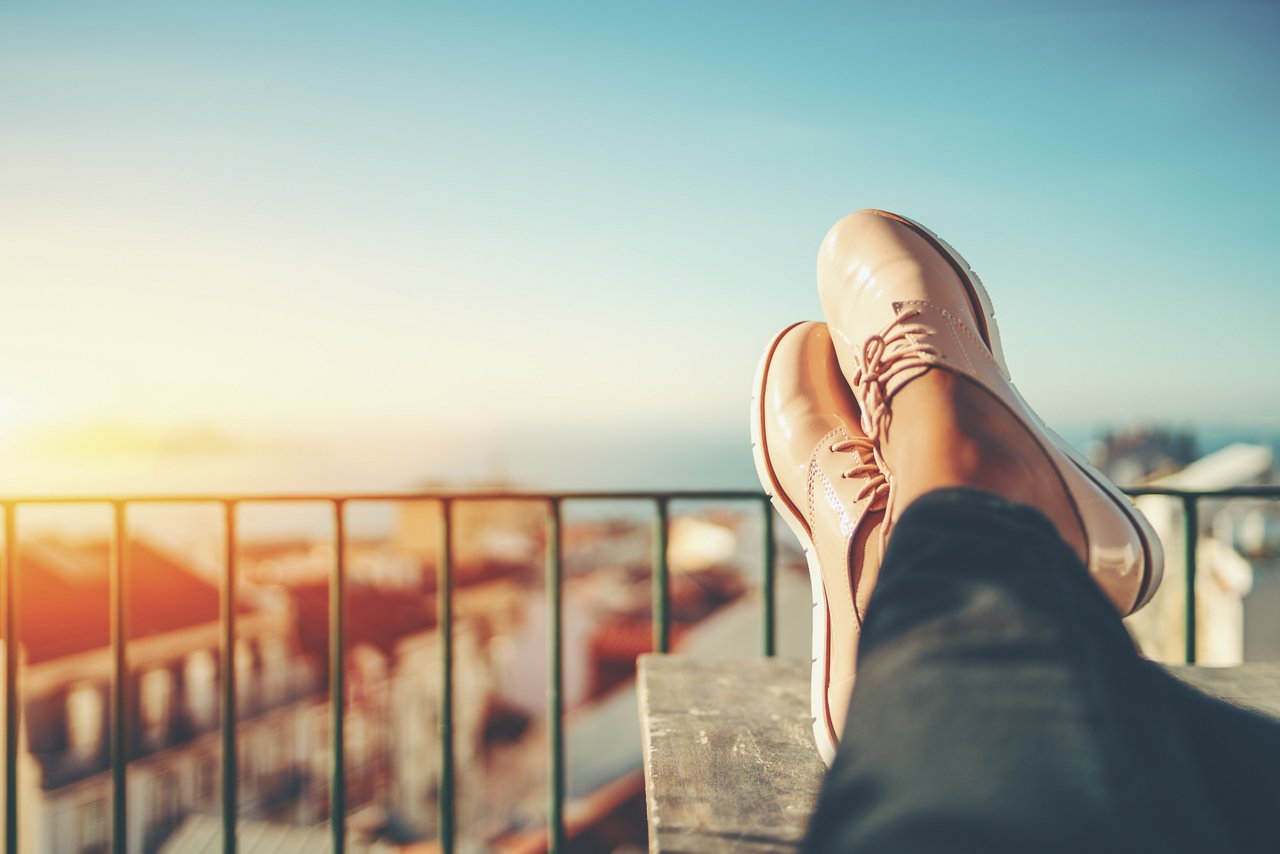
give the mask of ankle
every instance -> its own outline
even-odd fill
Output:
[[[966,487],[990,492],[1013,501],[1027,503],[1033,496],[1027,485],[1034,483],[1043,467],[1015,443],[1004,442],[990,435],[972,435],[950,429],[922,434],[914,439],[899,443],[895,448],[898,465],[885,456],[893,475],[897,497],[894,517],[911,501],[928,492],[949,487]]]
[[[890,525],[913,500],[937,488],[966,487],[986,491],[1014,502],[1029,505],[1046,513],[1081,556],[1084,552],[1084,537],[1074,506],[1049,455],[1023,424],[985,390],[948,372],[933,370],[907,385],[893,401],[893,418],[881,444],[881,452],[894,480],[895,498]]]
[[[1006,446],[1008,414],[985,392],[951,373],[939,370],[929,370],[903,388],[893,399],[891,408],[893,415],[881,440],[881,454],[899,484],[908,485],[918,481],[942,481],[961,485],[989,476],[988,468],[1006,466],[1010,452]]]

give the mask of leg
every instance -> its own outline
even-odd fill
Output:
[[[1037,511],[973,489],[948,489],[925,495],[901,515],[863,626],[858,679],[837,758],[822,793],[807,845],[809,851],[1219,851],[1245,841],[1239,822],[1255,822],[1263,815],[1224,809],[1213,787],[1233,773],[1228,753],[1207,767],[1205,727],[1217,727],[1239,711],[1208,701],[1138,657],[1118,617],[1049,520]],[[1271,749],[1251,762],[1256,769],[1280,764],[1276,725],[1253,720],[1252,750]]]

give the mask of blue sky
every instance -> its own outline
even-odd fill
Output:
[[[1118,3],[717,4],[121,4],[6,3],[0,22],[0,271],[8,296],[0,354],[0,447],[40,468],[15,478],[23,487],[67,464],[56,486],[75,486],[87,455],[116,461],[94,477],[150,477],[159,468],[204,483],[169,458],[203,452],[289,458],[271,485],[341,459],[327,486],[502,473],[546,485],[747,483],[745,408],[758,351],[778,327],[819,314],[812,265],[822,233],[843,214],[866,205],[897,210],[926,222],[965,253],[992,290],[1015,379],[1051,423],[1077,433],[1139,419],[1255,431],[1280,431],[1280,334],[1280,210],[1279,9],[1272,4]]]

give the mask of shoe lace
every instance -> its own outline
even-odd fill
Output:
[[[873,441],[863,437],[852,437],[830,444],[830,450],[837,453],[846,452],[855,453],[858,463],[841,473],[842,478],[866,477],[866,481],[856,496],[855,501],[862,501],[865,497],[871,499],[866,512],[887,509],[890,491],[890,484],[875,458],[875,445]]]
[[[869,510],[884,510],[884,518],[880,526],[879,548],[882,559],[887,548],[895,494],[893,483],[884,472],[889,470],[881,455],[880,439],[890,417],[887,386],[892,379],[905,371],[931,365],[942,355],[936,347],[913,340],[915,336],[932,336],[937,331],[924,323],[910,322],[922,312],[913,308],[898,315],[863,343],[861,356],[850,383],[862,408],[862,426],[867,438],[851,440],[870,449],[870,459],[860,453],[861,464],[850,472],[869,473],[873,467],[876,474],[864,487],[864,493],[877,495]]]
[[[908,323],[921,312],[914,308],[896,316],[880,332],[869,337],[863,344],[861,356],[850,382],[862,407],[862,426],[869,440],[877,447],[883,429],[889,418],[887,386],[894,377],[907,370],[931,365],[941,354],[935,347],[915,341],[912,337],[933,335],[937,331],[922,323]]]

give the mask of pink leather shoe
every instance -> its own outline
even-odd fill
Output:
[[[892,414],[892,397],[908,383],[931,368],[950,371],[982,386],[1027,428],[1056,466],[1081,522],[1085,538],[1088,570],[1122,615],[1131,613],[1152,598],[1164,570],[1161,543],[1145,518],[1119,490],[1040,420],[1013,386],[1004,362],[991,301],[978,277],[958,253],[921,225],[892,213],[867,209],[843,218],[826,235],[818,259],[818,287],[841,367],[858,403],[865,435],[877,441]]]
[[[769,343],[757,371],[751,417],[753,453],[758,476],[772,503],[801,543],[806,554],[814,603],[811,696],[815,740],[824,762],[831,764],[847,712],[861,621],[880,563],[878,531],[889,489],[874,461],[871,444],[861,431],[857,406],[842,376],[825,323],[806,322],[787,327]]]

